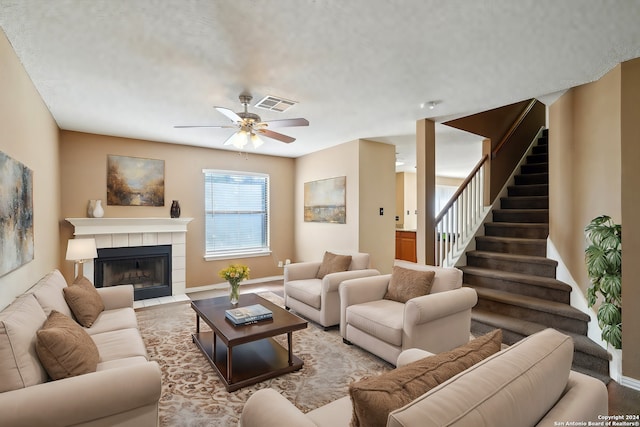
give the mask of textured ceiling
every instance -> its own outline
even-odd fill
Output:
[[[553,99],[555,93],[595,80],[621,62],[640,56],[640,1],[623,0],[389,0],[383,1],[353,0],[0,0],[0,24],[61,129],[223,149],[222,144],[232,129],[174,129],[172,125],[217,125],[229,122],[211,107],[220,105],[240,112],[239,93],[248,90],[256,102],[266,95],[275,95],[300,102],[284,114],[249,108],[266,120],[305,116],[310,122],[310,127],[277,129],[298,139],[290,145],[267,139],[259,153],[295,157],[362,137],[397,144],[399,156],[410,160],[416,120],[427,117],[438,122],[530,98]],[[478,139],[437,127],[439,174],[462,177],[477,162]],[[438,100],[434,110],[419,108],[421,103]]]

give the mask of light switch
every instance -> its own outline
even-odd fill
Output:
[[[380,216],[384,215],[384,209],[385,208],[381,207],[379,209],[379,214]]]

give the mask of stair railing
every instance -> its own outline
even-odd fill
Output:
[[[483,221],[487,208],[485,202],[485,178],[490,154],[485,154],[444,207],[435,219],[435,266],[452,266],[454,262],[465,249],[469,240],[473,238],[479,222]]]

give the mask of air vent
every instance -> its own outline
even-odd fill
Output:
[[[297,103],[297,102],[273,96],[268,95],[258,102],[255,107],[268,110],[280,112],[284,112]]]

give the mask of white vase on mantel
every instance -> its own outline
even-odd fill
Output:
[[[91,199],[88,201],[87,212],[87,217],[89,218],[93,218],[94,214],[93,211],[94,213],[96,202],[96,200]]]
[[[96,218],[102,218],[104,215],[104,210],[102,206],[101,200],[96,200],[95,203],[95,207],[93,211],[93,217]]]

